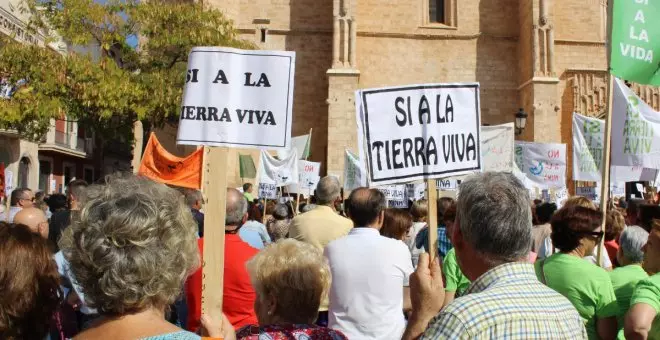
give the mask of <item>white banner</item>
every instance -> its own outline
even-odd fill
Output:
[[[569,197],[568,193],[568,189],[565,187],[555,191],[554,200],[558,208],[562,207]]]
[[[582,196],[588,198],[593,201],[597,203],[596,198],[600,195],[596,193],[599,188],[593,187],[576,187],[576,195],[578,196]]]
[[[481,151],[483,166],[482,171],[486,171],[509,172],[513,171],[514,163],[514,145],[515,135],[513,123],[491,126],[481,126],[481,139],[482,146]]]
[[[388,207],[390,208],[405,209],[409,208],[409,203],[408,199],[404,199],[406,200],[390,201],[388,201]]]
[[[290,193],[299,193],[299,188],[303,190],[303,193],[311,194],[315,189],[320,179],[320,175],[319,177],[321,163],[315,162],[311,162],[303,160],[298,160],[298,175],[299,179],[298,184],[291,184],[287,186],[287,191]]]
[[[290,184],[297,184],[299,179],[298,170],[298,161],[297,152],[293,151],[288,159],[280,160],[276,159],[262,149],[260,158],[259,173],[261,183],[273,184],[277,186],[284,186]]]
[[[251,51],[217,47],[194,47],[188,56],[188,67],[178,130],[177,144],[269,149],[287,149],[291,143],[291,133],[295,59],[295,52],[255,50]]]
[[[412,184],[408,184],[406,185],[407,191],[407,196],[409,199],[416,200],[420,200],[425,198],[426,196],[426,183],[414,183]]]
[[[12,171],[6,168],[5,169],[4,177],[5,179],[5,197],[9,198],[10,197],[13,190],[14,190],[14,186],[13,173]]]
[[[288,158],[290,154],[292,149],[296,150],[298,155],[301,159],[305,159],[308,153],[309,149],[310,138],[310,134],[294,137],[291,140],[291,145],[289,149],[283,149],[277,151],[277,156],[281,159]]]
[[[562,188],[566,186],[566,144],[524,143],[516,143],[516,146],[522,148],[522,171],[530,181],[540,188]]]
[[[343,178],[344,182],[343,186],[345,191],[351,191],[357,188],[367,186],[367,179],[366,172],[362,164],[361,160],[350,151],[347,148],[345,151],[345,157]]]
[[[385,195],[385,199],[389,201],[399,201],[407,199],[406,194],[406,185],[389,185],[387,186],[377,187],[376,189],[380,191]]]
[[[442,178],[444,179],[440,179],[436,180],[436,186],[438,190],[449,191],[456,190],[460,184],[461,180],[453,178]]]
[[[573,180],[580,181],[602,181],[602,165],[604,141],[604,132],[605,124],[603,120],[585,116],[573,112],[572,130],[573,138]]]
[[[660,113],[655,111],[639,97],[619,79],[615,78],[612,119],[612,165],[627,166],[638,166],[655,169],[660,169]]]
[[[469,84],[434,84],[362,90],[356,92],[356,111],[358,127],[358,136],[361,158],[366,161],[370,185],[381,185],[431,179],[472,172],[481,170],[479,85],[475,83]]]
[[[611,192],[610,195],[612,198],[617,197],[625,197],[625,183],[612,183],[610,187]]]
[[[277,186],[273,184],[259,183],[258,192],[258,194],[259,198],[272,199],[277,199]]]

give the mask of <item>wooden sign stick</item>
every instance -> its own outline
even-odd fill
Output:
[[[427,180],[427,189],[428,209],[427,224],[429,228],[428,236],[429,240],[429,247],[428,251],[430,255],[431,260],[433,260],[437,254],[437,241],[438,237],[437,232],[438,223],[437,218],[437,205],[438,193],[435,179],[431,180]]]
[[[205,230],[202,269],[203,274],[202,283],[202,313],[206,314],[215,320],[222,320],[223,286],[224,262],[225,227],[227,179],[227,170],[228,152],[227,148],[204,147],[204,161],[202,179],[202,191],[207,200],[204,219]]]
[[[264,198],[263,211],[262,220],[262,224],[264,224],[265,226],[266,221],[266,217],[267,205],[268,199],[266,198]]]

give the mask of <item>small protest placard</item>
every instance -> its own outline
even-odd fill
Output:
[[[412,184],[408,184],[406,185],[407,193],[408,198],[414,200],[420,200],[425,198],[426,194],[426,184],[424,183],[414,183]]]
[[[420,180],[433,179],[450,175],[481,171],[479,85],[475,83],[470,84],[433,84],[363,90],[356,92],[356,102],[360,152],[360,159],[366,159],[369,183],[375,186]]]
[[[445,191],[452,191],[457,189],[461,182],[461,180],[453,178],[442,178],[444,179],[440,179],[436,180],[436,186],[438,190]]]
[[[597,188],[595,187],[577,187],[576,190],[576,195],[581,196],[588,198],[593,201],[596,201],[597,193]]]
[[[277,199],[277,187],[275,184],[259,183],[258,194],[259,198],[272,199]]]
[[[291,134],[295,57],[295,52],[283,51],[252,51],[214,47],[194,47],[190,53],[177,139],[178,144],[270,149],[287,149],[291,143]]]

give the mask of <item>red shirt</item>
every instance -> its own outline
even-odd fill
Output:
[[[610,259],[613,264],[616,263],[616,255],[618,251],[619,247],[619,245],[616,240],[612,240],[610,241],[605,241],[604,244],[605,249],[606,249]]]
[[[223,295],[223,312],[236,329],[252,324],[258,324],[254,308],[256,295],[251,283],[246,267],[246,262],[259,252],[257,250],[241,240],[238,234],[225,234],[224,290]],[[185,291],[188,308],[188,314],[187,329],[194,332],[200,327],[201,309],[202,268],[200,268],[187,279]],[[203,255],[203,239],[199,238],[198,243],[201,257]]]

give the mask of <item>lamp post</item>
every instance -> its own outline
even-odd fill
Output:
[[[520,135],[522,133],[526,126],[528,114],[521,108],[516,112],[515,117],[515,121],[516,135]]]

